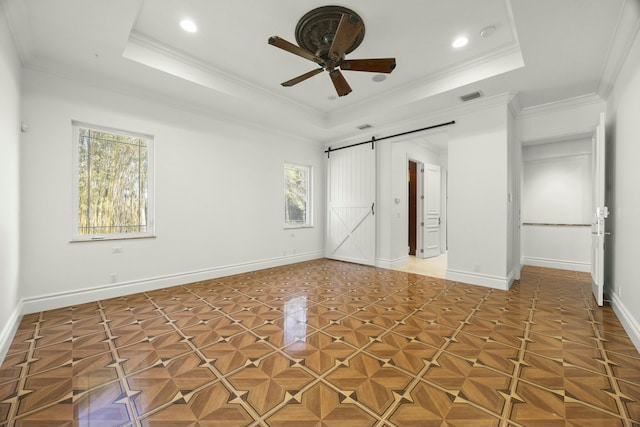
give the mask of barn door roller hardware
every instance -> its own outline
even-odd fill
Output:
[[[414,133],[455,124],[454,120],[448,122],[417,129],[396,134],[379,138],[372,137],[371,140],[344,146],[334,149],[330,147],[323,152],[327,153],[328,158],[330,158],[330,153],[334,151],[338,151],[344,149],[362,145],[371,143],[373,149],[375,149],[375,142]]]

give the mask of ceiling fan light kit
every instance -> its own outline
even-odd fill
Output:
[[[282,83],[286,87],[293,86],[324,71],[328,72],[338,96],[344,96],[353,91],[340,70],[380,73],[391,73],[396,65],[395,58],[358,59],[348,60],[344,56],[356,49],[364,39],[365,31],[365,26],[360,16],[350,9],[340,6],[324,6],[312,10],[304,15],[299,21],[296,27],[295,35],[298,46],[274,35],[268,39],[269,44],[314,62],[320,67]]]

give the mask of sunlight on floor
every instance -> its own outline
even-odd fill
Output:
[[[446,253],[439,256],[425,259],[420,259],[413,256],[409,256],[409,263],[401,267],[395,268],[395,270],[413,273],[439,278],[446,278],[447,260],[447,255]]]

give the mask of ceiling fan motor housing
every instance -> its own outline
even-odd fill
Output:
[[[317,8],[308,12],[301,18],[296,26],[295,33],[296,41],[300,47],[314,53],[321,58],[328,59],[329,49],[332,43],[340,21],[343,14],[347,14],[352,21],[362,21],[361,17],[352,10],[345,7],[332,5]],[[363,41],[365,34],[364,26],[358,35],[350,46],[345,51],[345,55],[355,50]]]
[[[345,55],[356,49],[364,39],[364,24],[360,16],[350,9],[340,6],[325,6],[313,10],[305,14],[297,24],[295,34],[298,45],[289,42],[277,36],[273,36],[268,39],[269,44],[316,63],[319,67],[280,84],[285,87],[294,86],[324,71],[328,72],[338,95],[343,96],[349,94],[352,90],[342,73],[341,69],[355,71],[382,73],[391,73],[396,65],[395,58],[345,59]]]

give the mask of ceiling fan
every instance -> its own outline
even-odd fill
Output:
[[[328,72],[338,95],[343,96],[349,94],[352,90],[340,70],[382,73],[391,73],[396,66],[395,58],[355,59],[346,59],[345,55],[356,49],[364,38],[364,24],[361,18],[354,12],[347,8],[339,6],[324,6],[313,10],[304,15],[297,24],[295,34],[298,45],[289,42],[277,36],[270,37],[268,43],[279,48],[314,62],[321,67],[281,83],[286,87],[293,86],[311,77],[324,71]]]

